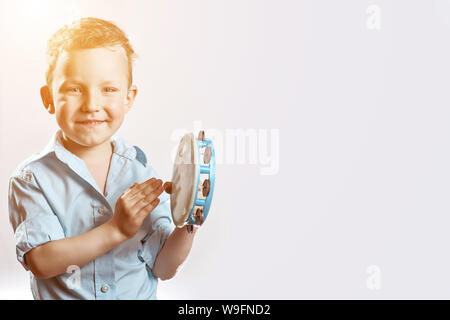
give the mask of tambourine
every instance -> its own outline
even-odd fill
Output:
[[[172,189],[170,199],[172,216],[174,223],[177,227],[182,227],[186,224],[188,232],[193,232],[193,225],[202,225],[206,219],[210,208],[213,195],[215,179],[215,153],[213,144],[211,140],[205,138],[205,131],[200,131],[196,140],[193,133],[188,133],[183,136],[179,144],[175,158],[172,179]]]

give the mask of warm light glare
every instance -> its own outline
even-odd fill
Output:
[[[20,0],[16,1],[8,1],[4,3],[5,12],[10,13],[5,16],[14,17],[14,20],[20,19],[23,26],[28,27],[32,24],[33,29],[48,25],[48,21],[56,20],[61,21],[70,22],[81,17],[80,4],[75,1],[36,0]]]

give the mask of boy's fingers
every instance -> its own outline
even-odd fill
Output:
[[[156,178],[153,177],[153,178],[147,180],[140,184],[138,184],[129,191],[128,197],[131,199],[137,195],[138,193],[149,185],[151,185],[156,182]]]
[[[165,191],[167,192],[165,193],[171,194],[172,192],[172,182],[168,182],[170,181],[166,182],[165,182],[163,186]]]
[[[134,204],[132,206],[142,199],[150,195],[161,187],[162,183],[162,180],[158,179],[157,179],[140,189],[140,191],[130,197],[130,201]]]
[[[125,191],[121,196],[121,198],[125,198],[132,190],[137,184],[138,183],[135,183]]]
[[[164,188],[162,185],[154,189],[150,194],[140,197],[136,197],[136,200],[131,206],[135,212],[140,212],[141,208],[147,205],[159,197],[164,190]]]
[[[137,214],[143,218],[144,218],[154,210],[158,205],[160,201],[160,199],[159,198],[155,198],[155,199],[146,205],[142,208],[140,210]]]

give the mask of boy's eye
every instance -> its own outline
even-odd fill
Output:
[[[105,87],[104,90],[106,92],[114,92],[118,91],[118,89],[113,87]]]
[[[81,88],[77,87],[72,87],[68,88],[68,91],[72,93],[79,93],[81,92]]]

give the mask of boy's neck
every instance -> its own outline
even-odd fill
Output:
[[[74,142],[69,139],[63,134],[61,138],[63,144],[66,149],[75,155],[79,158],[88,163],[104,162],[105,158],[109,159],[111,157],[113,150],[113,145],[110,140],[106,141],[100,145],[92,147],[88,147],[82,146]]]

